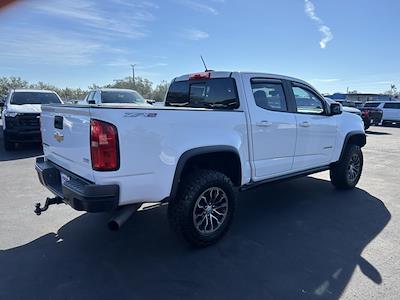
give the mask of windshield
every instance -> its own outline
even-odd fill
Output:
[[[10,104],[18,105],[31,104],[42,104],[61,103],[60,99],[58,97],[55,93],[35,92],[14,92]]]
[[[345,107],[354,107],[352,108],[356,107],[355,103],[350,101],[342,101],[341,104]]]
[[[104,103],[145,103],[145,99],[138,93],[135,91],[102,91],[101,94],[101,102]]]
[[[373,103],[367,103],[363,106],[369,108],[374,108],[378,107],[380,103],[378,102],[379,103],[375,102],[371,102]]]

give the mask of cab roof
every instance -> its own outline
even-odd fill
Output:
[[[276,74],[258,72],[228,71],[215,71],[209,70],[211,71],[197,72],[176,77],[173,81],[186,81],[196,76],[203,76],[209,74],[209,79],[222,78],[226,78],[233,77],[233,74],[244,75],[249,75],[255,77],[265,78],[272,79],[285,80],[298,82],[315,89],[311,84],[303,80],[296,78],[288,76]]]
[[[94,89],[90,91],[126,91],[130,92],[134,91],[137,92],[137,91],[133,89],[129,89],[113,88],[97,88],[99,89]]]

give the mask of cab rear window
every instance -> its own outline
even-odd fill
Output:
[[[235,82],[233,78],[218,78],[214,79],[199,80],[177,81],[172,83],[168,91],[165,104],[167,106],[201,108],[224,109],[235,109],[239,107],[239,102]]]

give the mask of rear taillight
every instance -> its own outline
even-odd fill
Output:
[[[92,169],[98,171],[114,171],[119,169],[119,156],[118,137],[117,128],[113,125],[109,123],[97,120],[91,120],[90,143],[91,153]]]
[[[369,117],[369,112],[364,110],[363,112],[362,110],[362,116],[367,117]]]

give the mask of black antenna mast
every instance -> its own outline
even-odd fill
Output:
[[[201,54],[200,56],[202,61],[205,68],[205,72],[209,71],[208,70],[208,69],[204,60]]]

